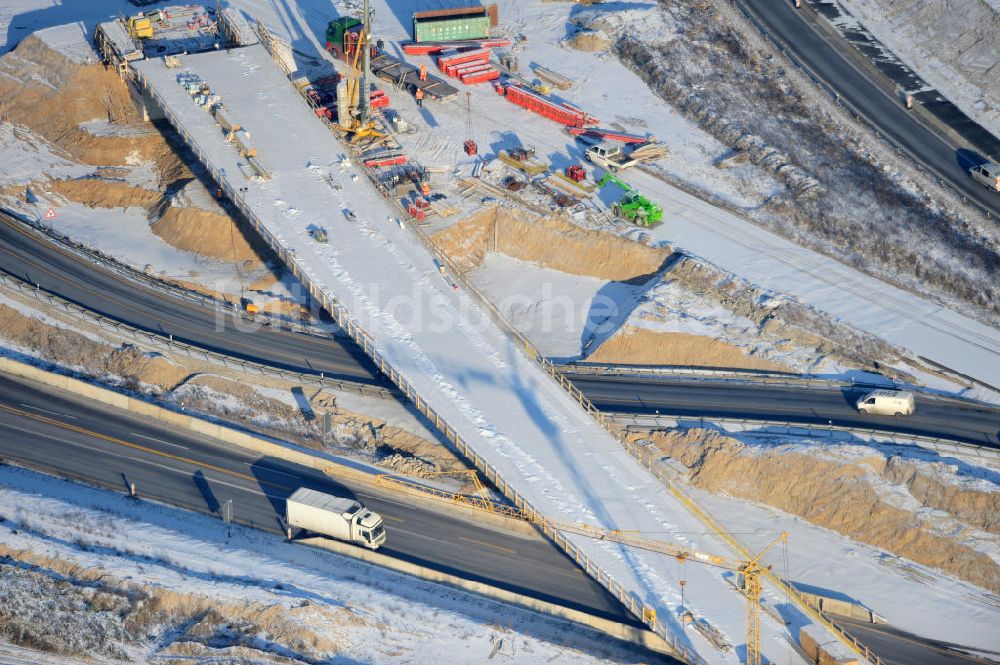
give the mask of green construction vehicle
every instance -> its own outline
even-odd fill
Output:
[[[652,227],[662,223],[663,209],[642,195],[620,178],[608,171],[598,183],[599,188],[612,181],[625,192],[621,199],[611,205],[611,209],[614,216],[622,218],[638,226]]]

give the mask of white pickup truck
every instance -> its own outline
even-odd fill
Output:
[[[316,534],[328,536],[340,540],[359,544],[373,550],[377,549],[387,540],[382,516],[368,510],[359,502],[353,499],[334,496],[306,488],[298,488],[286,501],[286,522],[289,528],[299,528]]]
[[[587,148],[585,155],[585,159],[590,162],[596,164],[613,173],[633,166],[639,163],[639,161],[626,155],[620,145],[616,145],[609,143],[600,143]]]

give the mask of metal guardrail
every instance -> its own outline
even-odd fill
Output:
[[[0,205],[0,214],[21,222],[50,240],[93,264],[98,265],[127,279],[145,284],[155,290],[169,294],[179,299],[205,306],[211,306],[218,310],[227,310],[236,314],[242,311],[233,303],[177,284],[142,271],[96,249],[88,246],[66,235],[59,233],[54,229],[27,215],[23,215]],[[266,312],[259,312],[254,318],[266,320],[272,328],[321,337],[326,337],[336,333],[324,330],[316,326],[292,321],[283,317],[270,315]]]
[[[493,466],[483,458],[418,394],[416,390],[391,364],[378,349],[375,341],[350,315],[346,307],[316,287],[294,257],[266,227],[244,200],[220,174],[196,140],[187,132],[164,101],[139,70],[134,68],[129,71],[137,83],[159,104],[165,115],[226,195],[230,198],[262,238],[306,288],[315,301],[321,304],[345,333],[351,337],[400,391],[467,459],[475,465],[489,482],[519,509],[542,514],[505,481]],[[688,650],[681,640],[659,619],[643,616],[643,601],[606,573],[575,545],[548,523],[539,524],[545,534],[635,616],[656,633],[674,650],[678,658],[692,665],[708,665],[701,656]],[[570,385],[581,398],[586,399],[581,392],[554,371],[552,363],[536,353],[535,359],[563,386]],[[590,404],[596,418],[606,426],[611,422]],[[534,349],[528,345],[525,350],[530,353]]]
[[[230,356],[175,340],[172,336],[143,330],[107,317],[64,299],[53,293],[30,284],[0,268],[0,284],[48,305],[74,315],[89,319],[103,329],[110,330],[123,339],[130,338],[134,341],[167,348],[183,353],[189,357],[219,363],[226,367],[278,378],[294,382],[382,398],[394,397],[391,391],[378,386],[329,378],[323,375],[300,373]]]
[[[819,423],[800,423],[770,419],[716,417],[708,418],[694,416],[670,414],[662,411],[656,415],[624,413],[608,413],[609,418],[620,425],[640,427],[663,427],[668,426],[667,420],[682,420],[694,427],[709,429],[716,425],[723,424],[737,425],[747,428],[764,426],[769,427],[784,428],[786,436],[797,435],[814,436],[814,432],[822,432],[825,437],[832,440],[836,433],[860,435],[900,445],[917,445],[930,448],[940,453],[958,454],[983,458],[1000,458],[1000,448],[991,448],[945,438],[897,432],[873,428],[865,428]]]
[[[956,188],[936,169],[919,161],[906,147],[900,145],[884,134],[878,124],[847,100],[841,97],[839,93],[822,79],[807,65],[800,60],[783,41],[769,34],[743,4],[741,0],[728,0],[734,9],[740,13],[747,25],[755,30],[767,41],[787,58],[789,62],[808,78],[836,104],[840,106],[856,120],[864,124],[880,140],[899,156],[908,159],[911,166],[919,172],[932,177],[939,186],[945,189],[968,205],[977,209],[989,219],[994,217],[993,211],[984,205],[970,198]]]

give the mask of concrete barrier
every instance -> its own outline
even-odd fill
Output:
[[[335,478],[344,477],[368,485],[373,492],[400,497],[430,505],[438,509],[446,507],[451,515],[458,515],[480,524],[487,522],[498,529],[532,537],[541,537],[533,526],[522,521],[415,494],[394,492],[378,484],[374,475],[349,467],[319,453],[307,452],[266,440],[248,433],[171,410],[74,378],[54,373],[5,357],[0,357],[0,372],[32,380],[94,401],[168,424],[179,429],[189,430],[262,455],[277,458],[316,470]],[[359,547],[323,538],[310,538],[300,542],[428,581],[443,584],[559,619],[579,624],[616,638],[662,654],[673,655],[673,651],[659,635],[644,629],[620,623],[481,583],[403,561]]]
[[[157,420],[176,428],[191,431],[267,457],[273,457],[318,471],[333,478],[345,478],[366,485],[371,493],[394,497],[405,496],[410,501],[439,510],[447,509],[450,514],[479,524],[486,523],[497,529],[526,537],[542,537],[534,526],[526,522],[413,492],[398,492],[378,483],[376,474],[351,467],[321,452],[299,449],[291,444],[277,443],[235,428],[169,409],[81,380],[48,371],[10,358],[0,357],[0,372],[33,380],[112,407]]]
[[[302,538],[296,542],[327,550],[414,577],[449,586],[563,620],[579,624],[620,640],[639,645],[654,652],[672,656],[674,652],[660,636],[648,630],[598,617],[576,610],[557,605],[478,582],[467,580],[442,572],[397,559],[362,548],[326,538]]]
[[[816,628],[812,625],[801,627],[799,639],[800,644],[807,655],[818,665],[861,665],[855,654],[848,653],[839,641],[820,643],[810,629]]]

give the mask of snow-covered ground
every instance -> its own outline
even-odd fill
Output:
[[[499,253],[487,253],[483,262],[471,275],[472,282],[489,297],[514,327],[527,336],[543,355],[558,360],[578,360],[587,351],[594,336],[610,333],[627,318],[643,289],[639,286],[568,274],[560,271],[544,268]]]
[[[324,551],[286,543],[280,537],[234,526],[230,538],[219,520],[147,502],[135,503],[111,492],[89,488],[17,468],[0,466],[0,543],[12,549],[23,549],[87,569],[100,569],[115,578],[246,607],[252,603],[290,610],[311,601],[316,615],[295,613],[296,620],[330,637],[338,649],[329,662],[402,663],[482,663],[490,658],[496,639],[502,637],[506,646],[495,656],[499,662],[534,663],[568,659],[575,663],[641,662],[645,655],[578,627],[385,570]],[[131,657],[145,663],[160,647],[148,635],[139,635]],[[0,644],[0,662],[11,652],[29,662],[56,662],[43,654]],[[0,598],[15,579],[0,579]],[[332,621],[330,610],[338,612],[343,622]]]
[[[664,494],[660,485],[514,348],[465,294],[452,291],[414,239],[391,219],[393,212],[353,172],[341,172],[334,162],[339,148],[264,57],[243,49],[232,53],[184,57],[185,64],[219,91],[257,141],[263,164],[277,176],[265,185],[242,179],[234,151],[220,140],[217,132],[157,61],[141,65],[148,74],[158,76],[158,90],[175,96],[174,109],[234,185],[250,187],[246,199],[296,257],[312,280],[347,304],[391,361],[433,406],[526,497],[551,516],[632,530],[700,533],[704,527]],[[639,188],[668,203],[672,220],[654,233],[725,268],[841,316],[938,360],[943,350],[953,349],[944,362],[975,375],[997,376],[996,333],[930,305],[781,240],[740,219],[651,179]],[[609,117],[643,115],[647,128],[682,154],[690,124],[661,125],[674,117],[637,78],[616,62],[601,62],[602,75],[595,78],[594,55],[569,52],[558,44],[570,6],[511,1],[501,3],[501,14],[530,37],[521,62],[535,59],[587,83],[586,90],[603,87],[616,92],[597,102],[579,85],[565,97]],[[718,574],[692,568],[682,573],[652,556],[627,551],[611,544],[580,541],[579,545],[645,602],[659,608],[661,618],[681,631],[674,615],[680,600],[677,583],[681,573],[689,581],[688,603],[738,645],[743,633],[743,608]],[[539,154],[568,154],[579,159],[578,148],[548,122],[512,106],[483,86],[473,92],[478,127],[516,127],[521,138],[540,147]],[[327,3],[302,0],[296,5],[248,2],[243,5],[292,38],[315,46],[331,11]],[[411,7],[430,3],[379,3],[376,28],[388,38],[404,37]],[[464,110],[428,106],[420,129],[426,132],[434,123],[460,142],[452,128],[464,126]],[[764,653],[784,653],[784,628],[765,619]],[[308,224],[324,222],[333,241],[318,247],[305,232]],[[690,645],[719,662],[736,662],[735,654],[717,655],[697,635],[689,635]],[[681,536],[684,541],[708,550],[725,551],[723,546],[708,536]],[[423,327],[392,306],[393,299],[425,317]],[[340,205],[359,211],[359,222],[350,224],[335,213]],[[345,186],[341,194],[325,189],[322,175],[331,174]],[[419,116],[408,100],[397,95],[394,101],[410,118]],[[929,331],[921,319],[937,316],[936,329]],[[843,294],[844,283],[857,285],[847,297]],[[440,321],[450,331],[427,330]],[[378,284],[378,293],[361,282]]]

